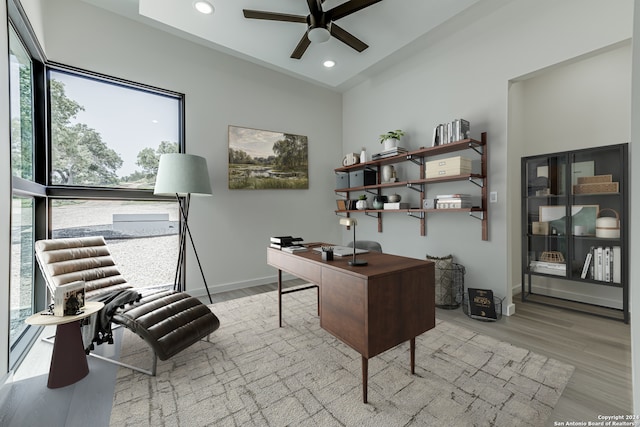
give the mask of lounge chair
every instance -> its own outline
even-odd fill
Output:
[[[85,300],[116,301],[117,306],[110,307],[108,303],[100,314],[89,322],[100,324],[98,316],[106,314],[106,325],[101,325],[95,340],[98,344],[103,340],[113,342],[112,338],[101,335],[105,332],[110,333],[110,322],[123,326],[137,334],[151,347],[153,354],[152,370],[146,370],[92,354],[90,355],[154,376],[156,372],[157,359],[166,360],[218,329],[220,322],[213,312],[204,304],[197,299],[185,293],[171,290],[160,291],[135,288],[125,280],[118,270],[103,237],[88,237],[41,240],[35,243],[36,258],[52,296],[56,287],[80,280],[85,282]],[[138,296],[123,304],[121,296],[128,294]]]

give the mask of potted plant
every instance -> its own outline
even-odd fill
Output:
[[[390,150],[397,147],[399,141],[401,137],[405,134],[403,130],[397,129],[397,130],[388,132],[379,136],[379,142],[384,143],[384,147],[385,151]]]
[[[367,204],[367,196],[363,194],[359,196],[359,200],[356,203],[356,209],[360,210],[364,210],[367,209],[368,205]]]

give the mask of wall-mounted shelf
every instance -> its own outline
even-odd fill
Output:
[[[399,155],[377,160],[336,168],[334,173],[347,173],[367,169],[377,171],[377,183],[373,185],[360,186],[335,189],[335,192],[348,199],[351,192],[363,192],[381,196],[383,190],[391,188],[408,188],[420,193],[419,203],[422,207],[427,187],[433,185],[448,182],[467,181],[480,188],[480,207],[456,209],[425,209],[415,208],[394,210],[386,209],[344,210],[335,210],[336,214],[349,216],[356,213],[363,213],[378,220],[378,231],[382,233],[382,217],[384,213],[404,213],[420,220],[420,231],[422,236],[426,235],[426,218],[428,214],[454,213],[458,212],[467,213],[481,222],[483,240],[488,240],[487,189],[487,132],[482,132],[480,141],[472,139],[467,139],[443,145],[418,149]],[[450,153],[462,152],[466,150],[472,150],[480,156],[481,172],[474,174],[464,174],[446,177],[430,178],[425,178],[425,159]],[[388,183],[380,182],[382,166],[410,161],[418,167],[417,179]]]

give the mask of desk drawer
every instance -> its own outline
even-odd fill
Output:
[[[272,266],[298,277],[302,279],[307,280],[315,284],[320,284],[321,280],[321,266],[315,263],[297,255],[288,253],[273,249],[269,249],[267,252],[267,263]]]

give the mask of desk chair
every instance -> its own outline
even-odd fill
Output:
[[[378,252],[382,252],[381,244],[375,241],[364,240],[360,240],[355,242],[355,246],[357,249],[361,249]],[[353,247],[353,242],[349,242],[347,246],[349,247]]]
[[[89,355],[153,376],[156,372],[157,359],[166,360],[217,330],[220,324],[219,320],[210,309],[196,298],[185,293],[171,290],[149,292],[139,288],[135,288],[125,280],[118,270],[103,237],[88,237],[41,240],[35,243],[36,258],[45,279],[49,291],[54,294],[56,287],[80,280],[85,281],[85,300],[113,301],[130,291],[140,291],[141,296],[136,302],[106,305],[98,315],[108,315],[106,323],[110,333],[110,322],[123,326],[140,336],[151,348],[153,353],[152,370],[145,370],[94,354]],[[97,316],[90,319],[93,324],[100,323]],[[105,340],[112,345],[113,339]]]

